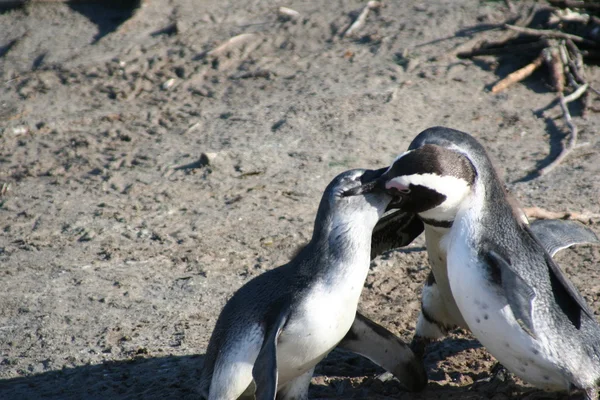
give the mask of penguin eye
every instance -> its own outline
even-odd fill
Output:
[[[393,194],[398,195],[406,195],[411,193],[411,189],[407,187],[407,188],[400,189],[396,187],[394,187],[387,190],[391,191]]]

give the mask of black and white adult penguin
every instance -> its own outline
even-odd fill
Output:
[[[511,372],[537,387],[549,390],[584,391],[588,399],[597,399],[596,387],[600,382],[600,326],[582,297],[556,264],[522,217],[511,204],[503,185],[483,147],[469,134],[442,127],[435,127],[423,131],[413,140],[408,151],[400,155],[379,180],[392,194],[401,196],[400,209],[418,214],[427,226],[442,228],[438,232],[439,254],[446,254],[447,282],[441,282],[435,274],[436,284],[449,286],[457,315],[452,315],[452,320],[464,323],[484,346]]]
[[[209,343],[200,380],[200,395],[211,400],[225,400],[241,398],[274,399],[306,399],[310,381],[314,368],[348,333],[353,323],[356,329],[373,329],[366,323],[355,320],[357,305],[370,265],[372,231],[392,197],[372,184],[383,171],[350,170],[337,176],[325,190],[317,214],[311,241],[287,264],[259,275],[240,288],[226,304],[219,317]],[[357,341],[347,336],[345,342],[349,346]]]
[[[421,311],[418,317],[414,336],[410,348],[419,355],[423,355],[427,344],[434,340],[438,340],[447,335],[448,331],[457,328],[468,329],[467,325],[459,311],[450,290],[447,274],[447,259],[445,251],[440,245],[440,241],[449,231],[451,227],[436,226],[435,220],[424,224],[429,262],[432,269],[429,274],[424,284],[421,299]],[[536,220],[530,223],[518,205],[513,203],[514,210],[524,223],[528,224],[531,231],[548,253],[553,257],[557,252],[575,245],[590,244],[600,244],[600,240],[594,232],[581,223],[567,220]]]

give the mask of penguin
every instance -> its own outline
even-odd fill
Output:
[[[467,133],[443,127],[433,127],[422,132],[412,141],[408,151],[398,156],[378,181],[381,186],[400,198],[399,205],[402,210],[418,214],[424,223],[448,229],[440,232],[439,247],[446,255],[448,285],[456,306],[465,324],[473,334],[502,365],[525,381],[541,389],[552,391],[582,392],[588,399],[597,399],[597,387],[600,382],[600,326],[583,298],[554,261],[549,253],[513,206],[483,146]]]
[[[220,314],[209,342],[200,379],[200,393],[203,398],[211,400],[224,400],[241,398],[276,399],[307,399],[308,388],[315,365],[343,340],[355,321],[358,302],[370,265],[372,231],[392,197],[374,186],[375,179],[384,171],[352,170],[338,175],[325,189],[317,213],[311,240],[289,263],[266,272],[254,278],[239,289],[226,304]]]
[[[351,328],[344,339],[339,343],[337,347],[362,355],[387,370],[377,378],[385,382],[394,376],[408,391],[417,392],[423,390],[427,384],[427,377],[424,367],[424,354],[426,344],[433,340],[439,339],[446,334],[448,329],[458,327],[468,330],[466,323],[461,324],[460,320],[453,320],[444,311],[451,305],[455,304],[448,287],[446,292],[440,290],[435,281],[434,273],[443,274],[446,282],[446,253],[432,253],[430,259],[438,260],[438,254],[442,262],[432,263],[432,269],[423,288],[422,305],[414,337],[409,346],[385,328],[358,312]],[[388,212],[378,222],[373,231],[371,243],[371,260],[388,251],[408,245],[424,231],[425,223],[415,214],[395,209],[392,203],[388,208]],[[561,250],[577,244],[600,244],[600,239],[588,228],[578,222],[563,220],[535,220],[529,227],[552,257]],[[514,207],[524,222],[530,223],[515,200]],[[439,248],[439,243],[434,243],[430,236],[427,241],[428,249]],[[442,322],[432,317],[440,315],[440,309],[445,317]]]
[[[423,390],[428,382],[426,371],[422,357],[415,354],[409,346],[384,327],[357,311],[355,319],[350,329],[337,347],[364,356],[387,371],[379,379],[386,380],[393,376],[409,391],[416,392]],[[423,224],[416,214],[404,212],[400,210],[393,210],[384,215],[377,223],[373,230],[371,242],[371,260],[385,252],[408,245],[423,232]],[[388,168],[378,170],[379,176]]]
[[[373,231],[371,253],[372,259],[383,253],[408,245],[427,228],[426,240],[431,269],[423,288],[421,299],[421,309],[410,348],[419,360],[423,361],[426,345],[445,336],[450,329],[461,328],[468,331],[468,327],[461,316],[454,319],[448,309],[454,311],[454,315],[460,315],[453,298],[448,284],[441,288],[437,285],[435,275],[441,276],[441,280],[447,283],[446,254],[440,251],[438,230],[446,233],[450,228],[441,228],[426,224],[416,215],[392,208],[392,211],[380,219]],[[415,360],[407,349],[406,345],[383,327],[358,312],[356,321],[347,335],[350,339],[343,341],[337,346],[362,355],[370,359],[388,371],[379,378],[385,381],[394,375],[409,391],[420,391],[427,385],[427,378],[418,373],[423,369]],[[530,229],[551,256],[564,249],[574,245],[589,244],[600,244],[600,240],[594,232],[581,223],[567,220],[535,220],[530,225]],[[529,224],[527,218],[515,201],[513,205],[516,212],[525,223]]]
[[[450,290],[447,274],[446,261],[446,254],[440,247],[440,239],[449,232],[449,228],[438,227],[424,223],[429,262],[432,269],[429,274],[423,286],[421,300],[421,311],[418,317],[415,332],[410,347],[417,354],[423,357],[427,343],[443,338],[451,330],[458,328],[468,331],[468,326],[460,314]],[[600,240],[595,233],[581,223],[565,220],[535,220],[530,225],[530,229],[545,249],[552,257],[558,252],[574,245],[591,244],[600,244]],[[522,218],[525,223],[530,224],[526,217],[523,213]],[[522,212],[520,208],[515,208],[516,213]]]

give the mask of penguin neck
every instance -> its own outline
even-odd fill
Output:
[[[517,216],[509,200],[503,185],[496,175],[494,171],[487,171],[486,177],[479,174],[480,179],[474,184],[472,193],[465,200],[457,214],[449,235],[445,235],[441,241],[441,246],[448,255],[457,244],[456,240],[466,241],[472,246],[487,237],[492,236],[492,240],[496,240],[494,231],[510,232],[521,221]]]
[[[363,218],[361,215],[330,218],[321,225],[319,229],[314,232],[311,242],[315,250],[312,255],[320,258],[311,265],[318,270],[335,272],[338,270],[355,269],[363,267],[367,271],[370,264],[371,239],[372,231],[376,223],[376,218],[372,221],[368,221],[369,218]]]
[[[503,185],[493,168],[489,169],[486,174],[480,174],[480,178],[475,186],[467,208],[472,209],[479,217],[475,219],[482,224],[492,228],[498,224],[505,224],[509,221],[514,220],[520,220],[521,218],[517,217],[515,210]]]

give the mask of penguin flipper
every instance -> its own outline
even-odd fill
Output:
[[[530,224],[529,228],[548,253],[553,256],[559,251],[574,245],[581,244],[600,244],[600,240],[595,233],[584,225],[578,222],[566,220],[536,220]]]
[[[581,312],[587,315],[590,319],[594,319],[593,314],[589,307],[578,291],[565,275],[558,265],[553,261],[551,257],[547,255],[546,259],[552,287],[552,292],[556,301],[562,310],[578,330],[581,326]]]
[[[256,400],[275,400],[277,392],[278,379],[277,360],[277,342],[283,328],[288,320],[290,308],[286,305],[277,309],[273,309],[269,318],[267,318],[265,335],[262,346],[252,369],[252,374],[256,387],[255,396]]]
[[[352,327],[338,345],[338,347],[364,356],[391,373],[410,391],[422,391],[427,384],[427,375],[422,359],[414,354],[410,347],[390,331],[361,314],[357,312]]]
[[[578,330],[581,326],[581,316],[582,310],[590,319],[594,319],[593,314],[586,302],[575,287],[560,268],[554,261],[548,251],[544,256],[550,278],[554,299],[561,309]],[[569,224],[565,224],[568,221],[561,221],[564,225],[554,224],[553,228],[559,233],[555,236],[562,238],[563,243],[574,240],[575,237],[588,238],[586,243],[591,243],[598,242],[598,239],[593,232],[586,233],[586,228],[577,225]],[[542,241],[531,229],[525,228],[528,234],[536,240],[546,249],[546,245]],[[565,235],[571,235],[573,239],[567,239],[560,232],[566,232]]]
[[[371,249],[371,259],[385,252],[396,248],[403,247],[409,244],[424,231],[424,226],[422,221],[417,215],[398,210],[385,214],[378,222],[373,231]]]
[[[490,250],[487,254],[487,258],[491,265],[492,269],[492,276],[500,279],[500,283],[512,312],[516,320],[524,331],[534,338],[536,338],[534,330],[532,314],[533,310],[533,300],[535,297],[535,292],[531,286],[523,279],[507,260],[494,250]]]

